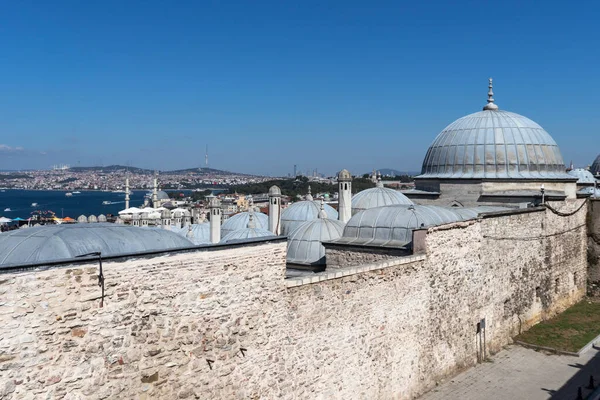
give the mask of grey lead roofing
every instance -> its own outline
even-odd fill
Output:
[[[352,197],[351,204],[352,212],[355,213],[362,210],[382,206],[398,204],[414,204],[410,199],[400,192],[393,189],[381,187],[376,187],[363,190]]]
[[[595,175],[596,175],[600,174],[600,155],[598,155],[596,159],[594,161],[590,169],[590,172]]]
[[[319,218],[302,223],[288,235],[287,258],[287,263],[311,265],[325,264],[325,249],[321,243],[324,241],[339,239],[342,235],[344,229],[344,225],[341,221],[325,218]]]
[[[422,166],[422,173],[418,178],[497,179],[574,179],[566,174],[564,162],[558,146],[549,134],[537,123],[519,114],[498,110],[485,110],[462,117],[447,126],[436,138],[428,150]]]
[[[74,224],[49,225],[11,231],[0,234],[0,269],[5,265],[19,265],[71,259],[84,254],[101,251],[103,256],[110,256],[130,254],[151,251],[169,250],[177,248],[192,247],[193,243],[171,231],[157,228],[145,228],[106,223]]]
[[[415,205],[394,205],[365,210],[358,213],[351,218],[346,225],[342,237],[336,242],[348,244],[393,247],[399,247],[404,246],[412,242],[412,233],[414,229],[429,227],[477,218],[480,213],[505,210],[507,208],[486,206],[470,208],[455,208],[435,206]]]

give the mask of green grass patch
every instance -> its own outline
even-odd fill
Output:
[[[515,340],[534,345],[548,347],[564,351],[573,352],[577,352],[593,339],[600,334],[600,303],[592,301],[588,299],[584,299],[557,316],[549,320],[540,323],[515,338]]]

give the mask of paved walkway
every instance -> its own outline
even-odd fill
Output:
[[[521,347],[513,345],[493,356],[491,362],[486,362],[478,365],[441,384],[418,400],[441,400],[458,399],[462,400],[499,399],[517,400],[522,399],[532,400],[543,399],[575,400],[577,396],[577,390],[579,386],[583,387],[584,398],[592,391],[585,388],[589,385],[590,374],[594,376],[596,384],[600,384],[600,351],[595,347],[579,357],[559,355],[550,355]]]

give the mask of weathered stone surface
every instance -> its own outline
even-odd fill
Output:
[[[105,263],[106,297],[100,309],[96,282],[76,279],[81,276],[95,278],[88,267],[44,270],[1,275],[0,322],[0,389],[6,398],[239,398],[365,398],[410,398],[430,388],[438,380],[474,364],[477,358],[476,323],[486,317],[488,351],[497,351],[520,331],[576,302],[585,293],[586,261],[585,211],[564,219],[547,211],[490,218],[467,224],[430,229],[426,237],[427,256],[414,261],[359,273],[357,268],[340,269],[340,278],[287,288],[285,282],[285,243],[274,243],[127,261]],[[37,304],[30,312],[20,312],[20,303]],[[564,210],[575,209],[579,203],[564,204]],[[355,271],[346,277],[342,272]]]

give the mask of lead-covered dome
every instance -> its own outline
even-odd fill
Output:
[[[251,239],[269,237],[277,237],[273,233],[267,230],[259,228],[254,227],[254,228],[249,227],[231,232],[226,235],[221,239],[220,243],[227,243],[235,241],[245,241]]]
[[[590,172],[595,175],[596,175],[600,174],[600,155],[598,155],[596,159],[594,161],[590,169]]]
[[[240,230],[246,229],[250,219],[250,212],[242,212],[232,216],[225,221],[222,226],[222,235],[225,236],[230,233],[235,231]],[[258,212],[253,212],[253,216],[256,227],[264,230],[268,230],[268,217],[266,214]]]
[[[460,118],[449,125],[438,135],[428,150],[422,166],[422,172],[418,178],[457,179],[544,179],[555,180],[572,179],[565,171],[565,165],[558,146],[551,136],[539,125],[530,119],[515,113],[499,110],[493,99],[491,79],[488,103],[482,111]]]
[[[201,223],[199,224],[193,224],[179,228],[172,227],[171,230],[190,241],[195,245],[210,244],[210,223]]]
[[[281,218],[282,235],[287,235],[303,223],[312,220],[317,219],[321,208],[321,202],[314,200],[307,200],[294,203],[285,209],[283,210]],[[328,217],[332,219],[338,219],[338,212],[332,207],[324,203],[324,210]]]
[[[409,205],[414,203],[410,199],[400,192],[396,190],[384,187],[381,181],[378,181],[376,187],[363,190],[352,197],[351,204],[353,214],[367,209],[384,206],[403,204]]]
[[[596,180],[595,180],[594,176],[591,172],[586,169],[581,168],[577,168],[568,172],[568,174],[575,178],[577,178],[577,184],[594,184]]]
[[[424,228],[476,218],[479,213],[503,210],[506,208],[485,206],[470,208],[453,208],[427,205],[394,205],[365,210],[353,216],[346,225],[339,242],[348,244],[378,246],[398,247],[406,245],[412,242],[412,233],[414,229]]]
[[[290,233],[288,239],[287,262],[292,264],[309,265],[321,265],[325,264],[325,249],[321,242],[325,241],[334,240],[341,238],[344,229],[344,225],[341,221],[328,219],[326,213],[321,213],[322,217],[312,220],[303,223]]]
[[[144,228],[106,223],[94,224],[70,224],[48,225],[13,231],[0,234],[0,270],[2,265],[38,263],[59,260],[71,259],[84,254],[100,251],[103,257],[173,249],[191,247],[192,243],[187,239],[167,230],[151,228]]]

